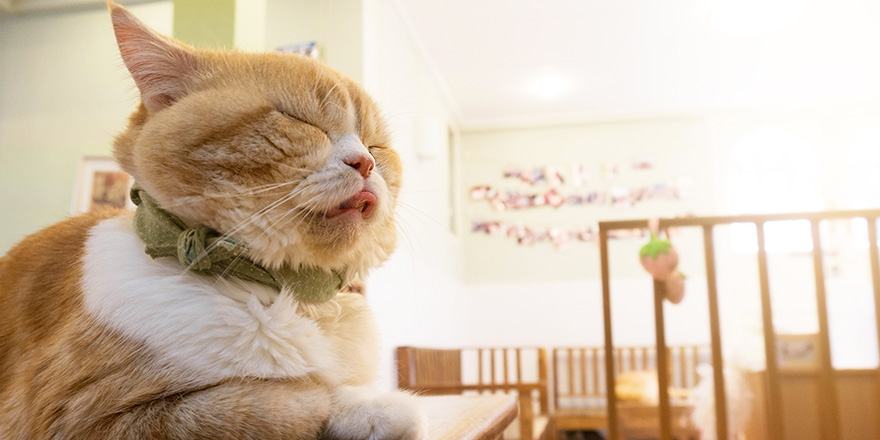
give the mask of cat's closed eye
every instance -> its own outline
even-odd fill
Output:
[[[300,122],[305,123],[311,125],[313,125],[302,119],[284,110],[282,110],[276,109],[276,111],[286,117],[294,120]]]
[[[326,133],[326,131],[322,129],[313,123],[309,122],[285,110],[276,109],[277,112],[288,118],[297,122],[312,126],[320,129]]]

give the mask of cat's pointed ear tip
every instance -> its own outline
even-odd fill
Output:
[[[126,8],[120,4],[115,2],[111,0],[106,0],[106,4],[107,8],[111,15],[111,17],[116,16],[119,14],[129,14]]]
[[[110,17],[114,27],[115,28],[124,27],[122,28],[136,27],[140,24],[139,20],[124,6],[111,0],[106,0],[106,3]]]

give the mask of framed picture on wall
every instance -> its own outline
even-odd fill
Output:
[[[292,44],[279,47],[276,50],[283,53],[289,53],[301,55],[315,59],[319,59],[320,54],[317,42],[312,41],[302,43]]]
[[[785,370],[815,370],[819,368],[819,339],[817,334],[779,334],[776,336],[777,352],[777,361],[780,369]]]
[[[134,182],[132,177],[121,169],[113,158],[105,157],[85,156],[80,162],[78,170],[71,210],[75,214],[79,214],[103,207],[131,209],[136,208],[129,198],[129,191]]]

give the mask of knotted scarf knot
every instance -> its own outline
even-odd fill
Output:
[[[211,255],[206,250],[207,247],[205,242],[210,229],[205,227],[188,228],[179,234],[177,242],[177,258],[183,264],[195,270],[202,271],[208,270],[212,267]]]

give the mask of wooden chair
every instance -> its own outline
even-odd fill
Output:
[[[398,387],[421,394],[430,395],[503,392],[517,394],[519,402],[519,431],[521,440],[538,440],[554,438],[550,414],[547,384],[547,361],[546,350],[539,348],[487,348],[465,349],[436,349],[412,347],[398,347],[397,352]],[[535,376],[533,381],[522,380],[527,375]],[[524,358],[531,358],[535,362],[524,362]]]
[[[659,408],[655,405],[649,405],[621,403],[618,408],[620,427],[620,436],[627,440],[638,440],[660,439]],[[694,408],[689,405],[674,404],[670,406],[671,414],[672,438],[676,440],[699,440],[700,435],[698,430],[690,420],[690,416]]]
[[[556,429],[563,431],[598,431],[607,429],[606,389],[605,380],[605,347],[567,347],[552,349],[552,360],[554,419]],[[687,421],[690,407],[683,401],[689,389],[697,384],[696,365],[709,359],[709,348],[702,346],[669,346],[668,353],[673,411],[674,425],[678,426]],[[640,405],[627,406],[623,401],[619,407],[621,431],[623,438],[652,438],[651,434],[659,430],[659,418],[657,409]],[[629,371],[656,371],[656,351],[654,347],[617,347],[614,351],[614,364],[616,378]],[[675,430],[676,438],[691,438],[693,431],[690,426],[681,426]]]

